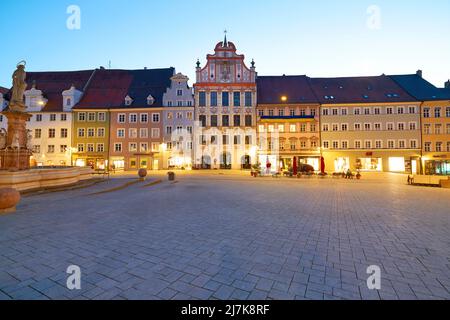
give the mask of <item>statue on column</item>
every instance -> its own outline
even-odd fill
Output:
[[[12,93],[9,106],[9,109],[14,112],[23,112],[25,109],[24,98],[23,100],[24,92],[27,87],[27,83],[25,82],[26,76],[25,68],[26,62],[22,61],[17,65],[17,69],[14,72],[12,76],[13,82]]]

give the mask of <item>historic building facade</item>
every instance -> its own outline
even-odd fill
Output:
[[[207,55],[207,63],[203,68],[197,62],[195,90],[195,119],[199,122],[194,134],[194,162],[196,168],[209,168],[238,169],[249,166],[257,162],[256,145],[256,110],[257,98],[255,66],[253,60],[250,69],[246,66],[244,61],[245,57],[236,53],[236,46],[225,37],[224,41],[217,44],[213,54]]]
[[[162,150],[163,154],[163,168],[183,168],[185,169],[192,168],[193,160],[193,142],[194,116],[194,100],[193,91],[188,84],[189,78],[179,72],[171,78],[171,84],[163,96],[163,113],[162,117],[163,127],[162,132],[164,145]]]
[[[267,162],[272,163],[271,170],[287,170],[292,167],[295,159],[298,165],[302,163],[312,165],[316,171],[320,170],[320,137],[319,110],[320,106],[313,92],[310,87],[306,76],[274,76],[270,77],[257,77],[258,97],[257,116],[258,146],[259,162],[262,168],[266,167]]]
[[[26,80],[28,84],[28,88],[24,93],[25,103],[28,111],[32,116],[27,126],[30,139],[29,144],[33,151],[31,159],[31,166],[71,166],[72,120],[72,108],[78,104],[83,95],[86,86],[93,72],[91,69],[87,71],[63,72],[28,72]]]
[[[420,172],[421,143],[420,116],[420,102],[411,96],[386,75],[377,77],[339,78],[310,78],[311,86],[321,104],[321,112],[320,119],[321,131],[322,153],[325,159],[326,171],[331,172],[342,172],[349,169],[362,171],[414,173]]]
[[[450,175],[450,81],[445,84],[445,88],[437,88],[422,78],[422,72],[419,70],[416,74],[406,75],[391,76],[392,79],[418,100],[422,102],[421,109],[422,152],[422,163],[423,173],[429,175]]]

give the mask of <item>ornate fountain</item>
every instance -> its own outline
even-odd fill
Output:
[[[2,170],[17,171],[30,169],[30,158],[32,155],[30,148],[30,138],[26,127],[26,123],[31,118],[30,114],[26,112],[26,106],[23,98],[27,85],[25,81],[26,77],[25,67],[26,63],[23,61],[18,64],[12,76],[13,82],[12,92],[10,102],[6,111],[1,113],[8,119],[8,130],[0,132],[0,159],[1,157],[0,167]]]

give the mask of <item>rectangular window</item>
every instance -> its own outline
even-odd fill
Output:
[[[118,114],[118,123],[125,123],[126,119],[126,115],[124,114]]]
[[[222,106],[227,107],[229,106],[229,92],[222,92]]]
[[[166,135],[171,135],[173,130],[172,126],[166,126]]]
[[[332,144],[332,149],[339,149],[339,141],[333,141]]]
[[[356,140],[355,139],[354,144],[355,149],[361,149],[361,142],[360,140]]]
[[[416,130],[417,126],[417,123],[415,122],[410,122],[409,125],[409,130],[413,131]]]
[[[48,133],[48,137],[51,138],[55,138],[56,136],[56,130],[54,129],[49,129]]]
[[[152,122],[155,123],[159,123],[160,121],[160,114],[158,113],[153,113],[152,116]]]
[[[144,152],[144,153],[148,152],[148,143],[140,143],[140,152]]]
[[[206,115],[200,115],[199,118],[200,126],[202,127],[206,127]]]
[[[241,120],[240,115],[234,115],[233,118],[234,126],[241,126]]]
[[[284,115],[284,109],[279,109],[278,111],[278,115],[281,117],[285,116]]]
[[[395,141],[393,140],[389,140],[387,141],[388,145],[389,150],[390,149],[394,149],[395,147]]]
[[[140,128],[139,131],[140,138],[146,138],[144,139],[148,138],[148,128]]]
[[[116,143],[115,142],[114,147],[115,152],[122,152],[122,143]]]
[[[407,109],[409,109],[409,113],[411,114],[415,114],[416,112],[416,107],[415,106],[411,106]]]
[[[241,140],[240,137],[241,139],[240,135],[235,135],[234,138],[234,143],[235,145],[239,145],[241,143],[240,140]]]
[[[446,110],[446,117],[449,118],[450,118],[450,107],[447,107]]]
[[[379,107],[375,107],[374,110],[374,114],[376,115],[380,115],[381,113],[381,111]]]
[[[275,129],[274,125],[268,125],[268,133],[272,133],[276,130]]]
[[[132,139],[136,139],[138,134],[137,129],[138,128],[129,128],[129,138]]]
[[[129,122],[132,123],[137,123],[137,114],[129,114]]]
[[[241,96],[240,92],[234,92],[233,95],[233,105],[236,107],[240,107],[241,105]]]
[[[97,137],[101,137],[101,138],[105,137],[105,128],[97,128]]]
[[[354,113],[353,111],[354,115],[360,115],[361,113],[361,108],[354,108]]]
[[[446,134],[450,134],[450,124],[447,124],[446,127]]]
[[[300,116],[303,116],[301,117],[306,116],[306,110],[303,108],[301,108],[300,111]]]
[[[101,153],[104,152],[104,144],[102,143],[98,143],[97,146],[97,152]]]
[[[297,114],[296,113],[295,109],[290,109],[289,112],[290,116],[293,117]]]
[[[160,129],[158,128],[152,128],[152,138],[159,138],[160,136]]]
[[[410,148],[412,149],[416,149],[418,144],[417,141],[418,140],[410,140]]]
[[[398,143],[400,149],[402,149],[406,148],[406,141],[404,140],[399,140]]]
[[[218,106],[218,98],[217,93],[218,92],[214,91],[210,93],[210,104],[213,108],[214,107]]]
[[[104,112],[99,112],[98,115],[98,121],[101,122],[105,122],[106,120],[106,113]]]
[[[392,115],[393,113],[393,108],[391,107],[387,107],[386,111],[388,112],[386,112],[388,115]]]
[[[91,137],[95,137],[95,129],[93,128],[88,128],[87,134],[89,138],[90,137],[91,139]]]
[[[265,132],[265,126],[263,125],[259,125],[258,127],[258,131],[261,133]]]
[[[223,145],[228,145],[229,143],[229,136],[227,135],[223,135],[222,137],[222,141]]]
[[[94,152],[94,144],[92,143],[88,143],[87,146],[87,152],[92,152],[90,153]]]
[[[402,107],[398,107],[397,109],[397,113],[400,114],[404,114],[404,108]]]
[[[378,149],[382,149],[382,140],[376,140],[375,143],[375,148]]]
[[[370,131],[371,129],[371,124],[369,123],[365,123],[364,126],[364,130],[366,131]]]
[[[42,129],[35,129],[35,139],[40,139],[42,134]]]
[[[84,144],[79,144],[78,143],[77,148],[78,153],[80,153],[84,152]]]
[[[177,91],[177,96],[182,96],[183,94],[183,90],[179,89]]]
[[[348,131],[348,124],[341,124],[341,131]]]
[[[64,153],[68,150],[67,145],[60,145],[60,153]]]
[[[33,153],[40,153],[41,150],[40,145],[34,145],[33,148]]]
[[[222,115],[222,126],[225,127],[229,127],[229,115]]]
[[[140,122],[143,123],[148,123],[148,115],[147,113],[143,113],[141,114],[140,115]]]
[[[252,92],[245,92],[245,106],[247,107],[251,107],[253,103],[252,98]]]
[[[79,122],[83,122],[86,121],[86,113],[82,112],[78,113],[78,120]]]
[[[381,123],[375,123],[374,125],[374,129],[377,131],[381,131],[382,130],[382,126]]]
[[[259,109],[258,111],[258,115],[259,117],[263,117],[264,115],[264,110],[263,109]]]
[[[159,143],[153,143],[151,144],[152,148],[152,152],[153,150],[154,152],[159,151]]]
[[[83,128],[78,128],[78,132],[77,133],[78,137],[85,137],[85,129]]]
[[[186,113],[186,116],[188,120],[193,120],[193,112],[190,111]]]
[[[201,107],[205,107],[206,105],[206,92],[202,92],[204,91],[200,92],[199,93],[199,106]]]
[[[274,115],[274,110],[273,109],[269,109],[268,113],[270,117],[273,117]]]
[[[50,114],[50,121],[52,122],[56,121],[56,114]]]
[[[251,145],[252,143],[252,136],[250,135],[246,135],[245,138],[245,144],[247,145]]]
[[[247,127],[251,127],[252,125],[252,116],[250,115],[245,115],[245,126]]]
[[[55,146],[53,145],[48,145],[48,153],[55,153]]]
[[[405,124],[403,123],[398,123],[398,125],[397,126],[399,131],[401,131],[405,130]]]
[[[325,149],[329,149],[329,141],[323,141],[323,148]]]
[[[359,123],[355,123],[354,126],[354,130],[356,131],[360,131],[361,129],[361,124]]]
[[[370,115],[371,113],[371,109],[369,108],[364,108],[364,115]]]
[[[435,133],[436,135],[440,135],[442,132],[442,125],[440,124],[436,124],[435,127]]]
[[[423,111],[423,117],[426,118],[430,118],[430,108],[424,108]]]
[[[427,152],[431,152],[431,142],[425,142],[424,146],[424,150]]]
[[[133,143],[129,143],[129,152],[137,152],[137,143],[131,142]]]
[[[329,130],[329,124],[323,124],[322,127],[322,131],[324,132],[328,132]]]
[[[307,125],[305,123],[301,123],[303,124],[300,124],[300,132],[304,133],[304,131],[305,133],[307,129]]]
[[[337,116],[338,114],[338,109],[334,109],[336,108],[332,109],[332,114],[333,116]]]
[[[211,115],[210,122],[211,120],[211,127],[217,127],[218,125],[218,116],[216,115]]]
[[[441,108],[439,107],[435,107],[434,111],[435,113],[435,118],[440,118],[441,116]]]
[[[339,125],[337,124],[332,124],[332,131],[335,132],[339,131]]]
[[[96,114],[93,112],[89,112],[88,115],[88,121],[91,122],[95,122]]]
[[[291,133],[295,133],[297,130],[296,129],[296,125],[295,124],[291,124],[290,127],[290,131]]]
[[[60,131],[60,137],[63,138],[67,138],[68,136],[68,129],[66,128],[61,128]]]
[[[329,110],[324,108],[323,110],[322,108],[322,115],[324,116],[328,116],[329,112]]]
[[[341,141],[341,148],[344,149],[348,149],[348,141]]]
[[[393,131],[394,129],[394,123],[387,123],[387,130],[389,131]]]
[[[368,140],[366,140],[365,143],[365,148],[367,149],[371,149],[372,147],[372,141]]]
[[[193,132],[193,127],[191,126],[187,126],[187,132],[190,134],[194,133]]]
[[[125,138],[125,129],[117,129],[117,137],[120,138]]]
[[[63,122],[67,121],[67,114],[61,114],[60,116],[60,120]]]

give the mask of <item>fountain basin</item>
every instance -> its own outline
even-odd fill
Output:
[[[14,171],[0,170],[0,188],[12,188],[18,191],[25,191],[36,190],[44,188],[65,186],[75,184],[81,181],[87,180],[93,177],[94,170],[89,167],[62,167],[60,168],[54,168],[34,169],[18,171]]]

